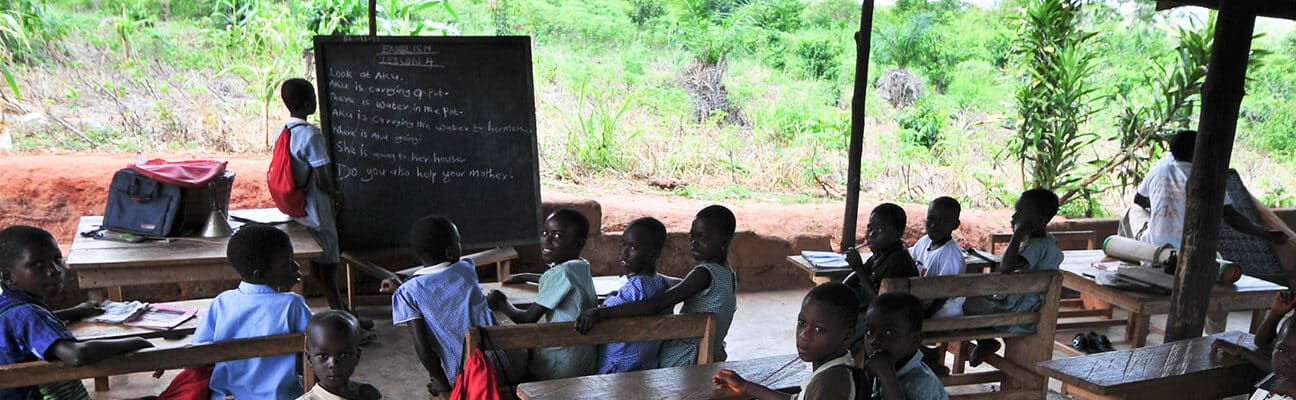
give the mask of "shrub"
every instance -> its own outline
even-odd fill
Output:
[[[937,145],[940,140],[941,132],[949,116],[948,112],[935,103],[932,96],[925,96],[912,106],[905,109],[899,117],[898,122],[901,129],[900,136],[903,141],[912,145],[930,149]]]
[[[367,3],[360,0],[313,0],[307,10],[306,27],[312,32],[318,35],[349,34],[360,34],[367,28]]]
[[[834,40],[827,35],[815,35],[799,41],[795,45],[793,52],[795,58],[798,71],[803,77],[831,81],[835,81],[841,69],[840,57],[844,51],[840,44],[842,40]]]
[[[631,9],[629,15],[631,21],[640,26],[644,26],[646,22],[665,15],[666,11],[660,1],[654,0],[631,0]]]
[[[802,25],[804,12],[806,7],[802,0],[757,0],[746,6],[752,8],[751,12],[756,24],[763,29],[785,32],[792,32],[798,30]]]
[[[858,2],[851,0],[814,0],[807,5],[803,14],[805,23],[813,27],[837,29],[849,27],[857,27],[861,11],[861,7]]]

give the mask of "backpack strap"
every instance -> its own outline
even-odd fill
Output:
[[[301,190],[307,190],[307,182],[309,182],[313,174],[313,168],[307,168],[307,176],[305,180],[306,182],[294,182],[294,185]],[[283,132],[291,135],[291,131],[298,127],[309,125],[305,123],[294,123],[285,125]],[[292,163],[291,148],[285,150],[289,155],[288,159],[290,164]],[[291,140],[289,140],[289,146],[291,146]]]

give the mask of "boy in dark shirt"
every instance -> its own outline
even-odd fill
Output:
[[[904,209],[893,203],[883,203],[872,210],[866,230],[866,239],[872,254],[866,261],[862,261],[859,252],[853,249],[846,250],[846,259],[854,271],[842,282],[856,292],[858,297],[862,316],[877,295],[882,280],[888,278],[915,277],[919,275],[914,262],[902,241],[907,218]],[[857,320],[856,336],[852,343],[852,349],[856,349],[863,337],[863,317]]]

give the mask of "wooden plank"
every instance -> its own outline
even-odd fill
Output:
[[[597,375],[537,382],[523,383],[516,388],[519,398],[538,400],[650,399],[715,399],[718,394],[710,379],[721,369],[733,370],[750,381],[770,388],[784,390],[797,387],[810,376],[809,364],[802,362],[794,355],[781,355],[747,360],[722,362],[674,368],[668,368],[603,375]]]
[[[1224,191],[1218,189],[1224,186],[1233,148],[1240,106],[1244,94],[1246,75],[1259,0],[1228,0],[1220,4],[1211,56],[1202,90],[1199,129],[1192,162],[1193,166],[1187,184],[1183,239],[1176,290],[1172,293],[1170,314],[1167,325],[1166,342],[1201,336],[1211,299],[1208,295],[1218,274],[1216,255],[1223,212]]]
[[[882,280],[880,292],[907,292],[921,299],[957,297],[967,297],[1008,294],[1040,293],[1046,290],[1056,271],[1036,271],[1008,274],[970,274],[914,278],[891,278]]]
[[[1239,358],[1225,356],[1211,349],[1211,343],[1217,339],[1233,342],[1254,349],[1253,336],[1240,332],[1228,332],[1214,335],[1154,346],[1045,361],[1039,364],[1043,373],[1064,383],[1076,386],[1090,392],[1102,395],[1125,393],[1164,386],[1182,385],[1192,381],[1205,379],[1211,382],[1230,380],[1254,383],[1255,379],[1242,379],[1257,371],[1250,364]]]
[[[690,313],[674,315],[610,319],[599,323],[589,332],[583,335],[576,332],[574,322],[522,324],[507,326],[496,326],[483,328],[490,337],[493,348],[502,350],[601,344],[691,338],[698,338],[706,336],[708,330],[714,333],[714,315],[703,313]],[[480,347],[480,335],[474,330],[469,332],[467,343],[470,347]]]
[[[1004,327],[1016,325],[1034,323],[1039,320],[1039,312],[1026,312],[1019,313],[967,316],[952,318],[930,319],[923,320],[923,330],[924,334],[946,331],[995,327]]]
[[[986,339],[1007,338],[1025,336],[1027,335],[1023,333],[1017,333],[1005,332],[990,328],[982,328],[980,329],[974,329],[945,332],[938,332],[930,334],[924,333],[922,340],[924,344],[933,344]]]
[[[1059,318],[1073,318],[1096,317],[1110,317],[1111,313],[1111,309],[1090,309],[1086,310],[1059,310]]]
[[[1041,398],[1039,393],[1034,391],[1020,390],[1001,390],[1001,391],[967,394],[949,395],[950,400],[1037,400]]]
[[[157,303],[199,310],[197,314],[174,329],[168,330],[160,330],[116,324],[81,321],[74,322],[68,325],[69,329],[77,339],[82,341],[91,340],[117,339],[130,337],[151,338],[175,338],[187,336],[193,333],[196,328],[199,319],[206,314],[213,299],[204,299],[163,303]]]
[[[959,386],[981,384],[1002,381],[1004,374],[1000,371],[987,371],[985,372],[980,372],[939,376],[942,385],[947,387],[954,386]]]
[[[826,278],[830,281],[844,279],[852,270],[848,267],[832,268],[815,266],[800,255],[793,255],[785,258],[790,264],[808,273],[812,280]],[[998,256],[971,248],[972,252],[964,251],[965,269],[969,273],[980,273],[983,269],[997,265],[1001,261]],[[872,253],[862,253],[861,256],[866,260]]]
[[[213,364],[217,362],[304,352],[304,334],[292,333],[265,337],[243,339],[162,349],[146,349],[113,357],[96,363],[80,366],[70,366],[60,362],[46,362],[42,361],[5,365],[0,365],[0,389],[20,387],[52,382],[161,370]]]
[[[480,283],[484,293],[488,294],[493,290],[501,290],[508,298],[510,303],[520,307],[528,306],[534,303],[535,299],[538,295],[538,285],[530,283],[503,285],[497,282]],[[601,301],[607,297],[611,292],[618,290],[628,281],[624,276],[595,276],[593,280],[595,291]]]
[[[213,281],[222,280],[236,281],[242,279],[236,270],[227,264],[190,264],[186,265],[156,266],[142,266],[138,268],[84,269],[76,272],[79,287],[86,288],[114,287],[184,282]],[[303,275],[310,268],[302,268]]]
[[[1106,320],[1095,320],[1087,321],[1065,322],[1058,322],[1056,330],[1061,331],[1089,330],[1117,326],[1126,325],[1127,321],[1123,319],[1110,319]]]

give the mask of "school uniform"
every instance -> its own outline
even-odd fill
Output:
[[[466,332],[473,327],[494,326],[495,321],[488,307],[477,277],[474,263],[471,259],[463,258],[456,262],[423,268],[412,278],[399,286],[392,298],[392,316],[394,325],[414,323],[424,324],[437,342],[440,348],[434,349],[440,358],[440,363],[447,376],[448,382],[453,383],[463,359],[463,348]]]
[[[0,365],[5,365],[44,360],[51,347],[59,341],[76,341],[75,337],[41,300],[21,290],[6,286],[0,294]],[[67,381],[51,384],[5,389],[0,389],[0,400],[18,400],[39,399],[48,394],[54,398],[71,400],[76,399],[89,399],[90,397],[84,386],[78,381]]]
[[[330,165],[329,151],[326,139],[317,127],[300,118],[289,118],[285,123],[285,127],[290,127],[291,140],[289,150],[292,160],[291,165],[294,182],[305,187],[307,192],[305,209],[308,215],[292,219],[306,227],[316,240],[322,251],[322,255],[314,261],[326,264],[336,264],[340,262],[340,252],[332,197],[319,189],[313,169]]]
[[[545,315],[547,322],[567,322],[576,320],[582,311],[598,305],[597,297],[593,284],[589,262],[583,259],[574,259],[553,266],[540,277],[539,290],[535,303],[548,309]],[[598,354],[596,346],[569,346],[534,349],[528,365],[528,373],[532,380],[549,380],[588,375],[595,373],[598,367]]]
[[[802,400],[802,396],[807,392],[812,382],[823,372],[831,368],[842,366],[853,368],[855,364],[852,354],[848,351],[842,356],[829,361],[821,365],[820,367],[813,370],[811,376],[806,379],[800,386],[800,391],[792,396],[791,400]],[[842,388],[837,393],[839,399],[855,399],[858,389],[853,374],[848,387]]]
[[[605,374],[658,368],[658,355],[662,342],[657,340],[649,342],[615,343],[606,345],[600,359],[598,374]],[[628,277],[627,283],[618,290],[616,295],[608,298],[602,303],[606,307],[610,307],[645,300],[667,290],[669,285],[665,278],[656,274],[651,275],[632,275]],[[666,316],[674,310],[666,309],[657,314]]]
[[[889,278],[903,278],[919,276],[914,260],[901,241],[897,241],[896,243],[874,252],[864,263],[865,270],[871,271],[868,282],[874,292],[879,291],[882,280]],[[856,293],[860,312],[856,322],[855,333],[851,347],[853,349],[859,346],[864,338],[864,326],[865,314],[870,304],[863,287],[850,287]]]
[[[719,362],[727,360],[724,340],[730,328],[736,308],[736,274],[732,268],[727,265],[712,263],[703,263],[693,268],[693,271],[701,271],[709,274],[711,278],[711,286],[685,299],[680,309],[680,314],[695,313],[709,313],[715,316],[717,327],[714,341],[711,346],[714,351],[712,362]],[[659,366],[663,368],[686,366],[696,364],[701,338],[690,338],[665,341],[659,353]]]
[[[982,297],[968,298],[964,305],[964,315],[985,315],[1006,313],[1029,312],[1037,309],[1044,303],[1044,295],[1040,293],[1030,293],[1026,294],[1011,294],[994,297]],[[1062,262],[1064,256],[1058,245],[1057,239],[1051,235],[1040,238],[1028,238],[1019,245],[1018,255],[1027,261],[1027,265],[1021,270],[1026,271],[1057,270]],[[1023,333],[1033,333],[1036,325],[1030,324],[1009,326],[1003,330],[1008,332]],[[1005,264],[1011,260],[1004,260]]]
[[[896,371],[897,380],[906,400],[948,400],[949,396],[939,379],[922,361],[922,351],[915,351],[900,369]],[[872,387],[872,400],[883,400],[882,386],[875,378]]]
[[[312,313],[301,296],[294,293],[281,293],[270,286],[240,281],[238,288],[223,292],[214,299],[205,316],[200,319],[192,340],[195,344],[275,335],[296,332],[303,332]],[[252,399],[294,399],[302,395],[304,390],[296,369],[297,356],[293,354],[280,355],[216,363],[213,369],[210,384],[212,400],[220,400],[228,396]]]
[[[321,386],[317,385],[312,388],[312,389],[296,399],[297,400],[346,400],[345,398],[328,391]]]
[[[951,238],[942,245],[936,248],[931,248],[931,238],[924,234],[910,250],[910,256],[915,262],[919,276],[925,277],[932,276],[943,276],[964,274],[966,264],[961,248],[955,239]],[[934,314],[932,318],[951,318],[964,315],[962,309],[965,298],[961,297],[948,298],[940,310]]]

